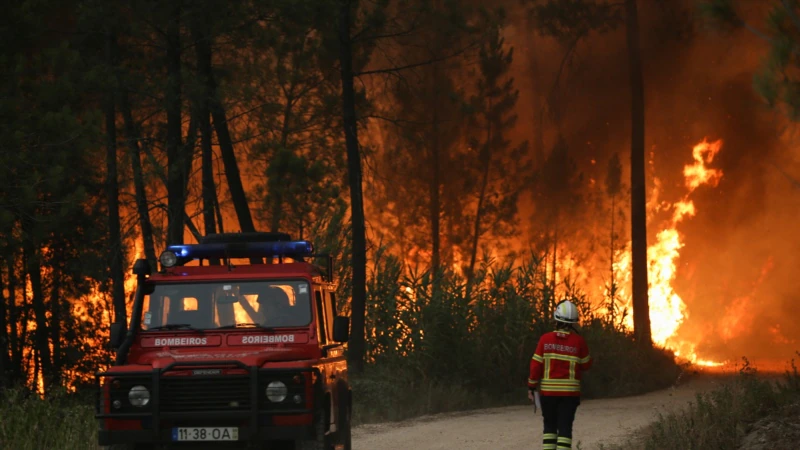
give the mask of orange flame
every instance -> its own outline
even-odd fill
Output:
[[[685,185],[688,191],[681,200],[670,205],[673,214],[667,225],[656,234],[656,242],[648,247],[648,263],[649,301],[652,338],[655,343],[674,351],[677,356],[684,358],[695,364],[708,367],[720,367],[723,363],[699,358],[695,351],[696,345],[679,339],[677,335],[678,329],[688,316],[687,306],[672,286],[676,273],[676,262],[684,245],[678,226],[683,220],[696,214],[696,207],[689,197],[701,185],[716,187],[723,174],[721,170],[706,167],[722,148],[722,141],[709,142],[705,140],[693,147],[693,164],[684,166]],[[631,266],[630,253],[626,251],[613,267],[619,276],[622,285],[628,285],[631,278]],[[618,292],[621,299],[620,306],[629,310],[632,302],[628,293],[623,288]],[[632,316],[627,315],[622,324],[631,330],[633,326]],[[663,208],[664,204],[652,199],[649,206],[653,210]],[[657,198],[660,182],[656,180],[656,191],[653,198]]]

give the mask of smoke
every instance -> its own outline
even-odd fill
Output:
[[[724,147],[711,166],[725,173],[717,187],[699,187],[692,197],[698,212],[678,225],[684,240],[674,287],[687,304],[688,316],[677,335],[696,344],[698,353],[704,358],[723,359],[754,358],[788,360],[800,346],[800,289],[796,273],[800,242],[795,236],[800,190],[790,179],[793,174],[800,179],[800,167],[788,124],[777,112],[768,110],[752,88],[752,77],[767,49],[763,42],[746,32],[725,34],[708,29],[691,8],[692,2],[640,2],[646,101],[646,145],[651,151],[651,175],[661,180],[661,199],[670,203],[685,195],[682,166],[692,162],[691,147],[704,138],[724,140]],[[623,181],[628,181],[630,104],[627,50],[623,28],[607,34],[595,34],[580,43],[568,64],[554,98],[560,113],[557,121],[548,116],[544,128],[544,150],[549,151],[560,132],[567,141],[570,153],[587,180],[595,180],[602,187],[609,158],[617,151],[623,163]],[[534,33],[521,10],[507,30],[506,38],[515,48],[515,80],[520,92],[518,138],[533,141],[544,96],[552,87],[565,50],[564,46]],[[651,244],[666,216],[655,214],[649,224]],[[519,208],[530,215],[536,205],[524,204]],[[581,213],[580,220],[606,220]],[[587,242],[570,242],[571,247],[587,246]],[[586,224],[592,229],[608,225]]]

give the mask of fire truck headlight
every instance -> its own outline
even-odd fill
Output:
[[[266,395],[269,401],[276,403],[283,402],[287,398],[288,394],[288,388],[283,382],[279,381],[273,381],[268,384],[266,391]]]
[[[148,389],[144,386],[139,385],[132,387],[128,395],[128,397],[130,402],[132,406],[142,407],[146,406],[149,402],[150,398],[150,394]]]
[[[177,256],[173,251],[165,250],[160,256],[160,261],[163,267],[174,267],[177,263]]]

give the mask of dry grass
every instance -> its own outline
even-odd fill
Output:
[[[795,449],[800,435],[800,376],[794,362],[783,378],[779,380],[761,376],[745,360],[745,364],[738,377],[717,390],[697,395],[696,400],[681,411],[661,416],[659,420],[645,428],[621,445],[606,447],[607,450],[648,449],[659,450],[684,449],[771,449]]]

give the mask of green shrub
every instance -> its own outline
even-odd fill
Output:
[[[365,373],[352,379],[355,396],[355,417],[361,421],[393,420],[424,414],[526,402],[526,383],[531,358],[541,335],[553,329],[551,314],[556,302],[552,280],[548,279],[544,256],[533,255],[520,267],[497,263],[485,264],[471,280],[447,270],[437,274],[404,270],[398,258],[377,251],[368,285],[367,336],[368,363]],[[579,331],[587,340],[596,365],[586,375],[584,389],[585,397],[601,397],[637,394],[669,386],[676,381],[681,369],[674,363],[674,355],[664,350],[636,344],[632,335],[606,320],[584,313],[585,321]],[[585,313],[591,309],[583,293],[567,282],[558,286],[565,294],[558,299],[567,298],[579,304]]]
[[[97,436],[97,427],[92,406],[92,400],[88,398],[78,398],[74,396],[60,395],[48,400],[43,400],[20,389],[11,389],[0,393],[0,449],[29,450],[55,449],[64,450],[84,450],[96,448]]]
[[[631,334],[600,320],[594,320],[580,331],[586,340],[594,361],[592,368],[584,376],[582,387],[583,395],[588,398],[614,397],[639,394],[667,387],[675,383],[683,369],[676,364],[674,354],[667,350],[641,345],[636,342]]]

